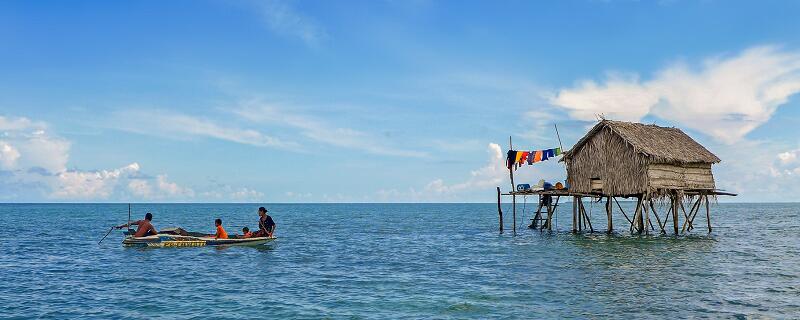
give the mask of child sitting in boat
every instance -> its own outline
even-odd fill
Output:
[[[242,231],[243,233],[242,239],[243,238],[251,238],[253,235],[252,231],[251,233],[248,227],[243,227]]]
[[[222,220],[218,218],[218,219],[215,220],[216,232],[216,233],[212,236],[218,239],[228,239],[228,237],[227,233],[222,226]]]

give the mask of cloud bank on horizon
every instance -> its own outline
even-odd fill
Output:
[[[13,37],[0,33],[9,50],[0,51],[0,67],[8,71],[0,79],[0,201],[363,202],[492,202],[495,186],[510,187],[504,159],[509,134],[519,148],[547,148],[559,146],[551,125],[558,123],[565,148],[582,136],[600,115],[617,120],[651,122],[681,128],[723,159],[714,169],[718,187],[741,193],[740,201],[782,200],[800,190],[800,107],[800,44],[784,25],[798,25],[794,20],[763,21],[712,10],[716,4],[575,3],[608,15],[574,20],[572,9],[556,4],[509,4],[509,9],[464,3],[457,16],[448,3],[389,2],[364,4],[366,10],[343,10],[347,3],[307,3],[272,0],[240,3],[214,2],[197,6],[190,12],[170,3],[154,14],[146,5],[98,4],[84,8],[52,8],[29,4],[9,4],[17,18],[5,21],[20,32]],[[564,166],[554,161],[516,171],[517,181],[564,180]],[[71,14],[89,12],[131,24],[125,29],[98,17],[75,22]],[[58,32],[28,22],[43,12],[51,13]],[[710,29],[708,21],[736,21],[735,30]],[[793,10],[765,6],[739,8],[743,11]],[[552,28],[561,21],[574,21],[575,28]],[[120,45],[107,42],[111,36],[133,40]],[[190,33],[179,25],[196,25]],[[683,36],[690,31],[701,41]],[[197,25],[197,18],[214,23]],[[631,19],[639,14],[653,19]]]

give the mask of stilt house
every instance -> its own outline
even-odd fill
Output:
[[[504,230],[500,201],[501,195],[511,196],[514,221],[514,232],[516,232],[516,196],[539,195],[540,201],[529,228],[552,230],[552,220],[561,197],[572,197],[572,232],[579,232],[586,229],[593,232],[590,216],[586,211],[583,198],[598,202],[604,200],[607,220],[607,233],[613,233],[613,213],[614,202],[629,224],[631,232],[643,233],[658,229],[662,233],[666,233],[667,222],[671,219],[674,234],[693,230],[693,223],[704,203],[708,230],[712,231],[709,197],[735,194],[717,190],[711,166],[721,161],[718,157],[677,128],[609,120],[600,121],[568,151],[563,153],[562,161],[566,164],[568,188],[559,190],[528,190],[514,191],[513,171],[509,168],[512,190],[504,194],[497,188],[500,231]],[[637,202],[632,217],[627,215],[618,201],[618,197],[635,198]],[[653,202],[669,205],[661,217]],[[684,227],[679,228],[681,219]],[[651,221],[651,213],[655,220]],[[554,203],[548,200],[554,198]]]
[[[602,120],[597,124],[570,150],[564,153],[562,160],[566,162],[567,176],[571,191],[575,192],[599,194],[605,196],[620,196],[625,197],[641,195],[648,198],[665,196],[676,191],[714,191],[715,183],[711,168],[712,164],[719,163],[720,159],[679,129],[645,124],[606,120]]]

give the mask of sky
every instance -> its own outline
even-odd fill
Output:
[[[679,127],[723,160],[713,167],[717,187],[740,195],[723,201],[799,201],[800,170],[800,2],[792,1],[293,1],[144,1],[0,1],[0,202],[492,202],[496,186],[511,188],[504,162],[510,136],[515,149],[570,148],[600,117]],[[516,183],[565,180],[563,163],[547,161],[515,171]]]

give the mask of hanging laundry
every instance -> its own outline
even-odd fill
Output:
[[[549,155],[549,151],[551,150],[542,150],[542,161],[548,160],[550,156]]]
[[[526,161],[530,154],[530,152],[526,151],[522,151],[521,154],[522,152],[520,159],[518,163],[520,166],[524,164],[525,164]]]
[[[529,154],[527,158],[527,163],[528,165],[532,165],[534,162],[533,163],[535,152],[535,151],[533,152],[529,152]]]
[[[555,148],[555,156],[557,156],[561,155],[562,151],[561,153],[561,148],[559,147],[560,148]]]
[[[542,161],[543,152],[540,150],[536,150],[538,151],[535,151],[534,159],[534,163]]]
[[[516,156],[517,151],[511,150],[509,150],[507,154],[506,165],[509,170],[511,169],[515,162]]]

